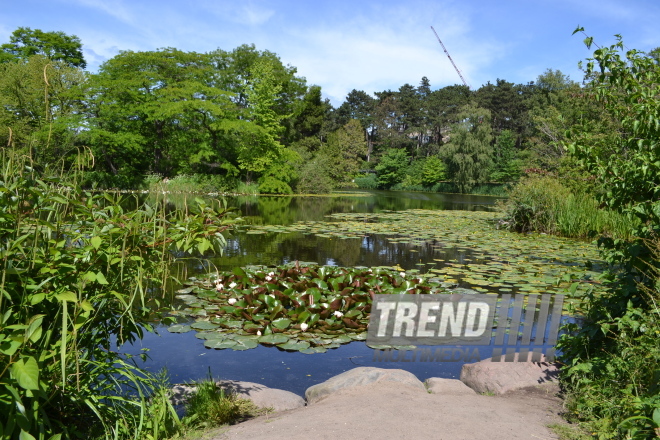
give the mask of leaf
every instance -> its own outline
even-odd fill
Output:
[[[202,321],[191,324],[190,327],[197,330],[210,330],[215,329],[219,327],[219,325],[211,323],[212,322],[206,321]]]
[[[68,291],[69,292],[66,292],[55,295],[55,298],[59,300],[60,301],[64,301],[77,302],[78,299],[76,294],[72,292]]]
[[[288,328],[291,324],[291,319],[285,318],[280,318],[273,321],[272,322],[272,326],[281,330],[284,330]]]
[[[310,346],[309,342],[305,341],[297,341],[291,340],[286,343],[277,345],[277,347],[278,347],[285,350],[298,351],[306,349],[310,347]]]
[[[95,236],[90,239],[90,244],[97,250],[99,249],[103,241],[101,237],[99,236]]]
[[[37,440],[32,435],[22,429],[19,435],[19,440]]]
[[[190,326],[181,324],[175,324],[177,325],[170,326],[167,330],[172,333],[184,333],[188,332],[192,330]]]
[[[289,337],[283,334],[268,334],[270,335],[266,335],[259,337],[259,342],[264,344],[271,345],[283,344],[289,341]]]
[[[96,281],[100,284],[105,285],[109,284],[105,277],[101,271],[98,271],[96,275]]]
[[[11,370],[12,374],[22,388],[29,390],[39,390],[39,368],[36,360],[32,357],[28,357],[17,361],[12,365]]]

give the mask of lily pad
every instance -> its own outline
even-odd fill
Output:
[[[167,328],[167,330],[172,333],[184,333],[188,332],[192,330],[191,326],[182,324],[176,324],[171,326]]]
[[[310,346],[309,342],[305,341],[295,341],[291,340],[287,342],[286,343],[277,345],[280,348],[286,350],[294,351],[298,351],[306,349],[308,349]]]

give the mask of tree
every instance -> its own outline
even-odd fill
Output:
[[[24,27],[20,27],[13,32],[10,38],[10,42],[0,46],[0,62],[26,60],[30,57],[36,55],[42,55],[54,61],[61,61],[71,66],[84,69],[86,65],[82,51],[82,44],[79,38],[74,35],[70,36],[62,32],[44,32],[39,29],[34,30]]]
[[[490,180],[500,182],[510,182],[517,181],[520,177],[522,173],[523,161],[518,158],[518,152],[515,147],[516,140],[514,134],[509,130],[503,130],[497,138],[494,146],[493,157],[493,164],[490,176]]]
[[[345,125],[350,119],[355,119],[359,121],[364,131],[367,142],[367,162],[369,162],[373,151],[373,144],[376,133],[376,128],[374,125],[374,112],[376,103],[373,97],[364,92],[353,89],[347,96],[345,101],[336,111],[337,119],[337,123],[341,126]]]
[[[322,100],[321,87],[317,86],[310,86],[307,92],[301,100],[297,102],[294,109],[294,113],[290,120],[290,129],[291,133],[287,137],[294,141],[302,139],[306,137],[317,137],[321,140],[325,135],[324,131],[328,117],[332,108],[328,100]]]
[[[530,125],[528,116],[528,112],[530,108],[530,101],[535,91],[534,85],[527,85],[515,84],[498,78],[495,85],[489,82],[476,91],[475,96],[477,105],[490,111],[492,116],[492,128],[497,135],[503,130],[510,130],[516,134],[517,138],[516,146],[520,148],[522,138],[526,137],[528,129]]]
[[[100,169],[112,176],[126,180],[124,185],[149,172],[171,177],[182,171],[190,171],[200,163],[218,163],[225,167],[236,168],[240,137],[253,138],[250,123],[239,119],[240,113],[229,97],[228,93],[213,86],[213,70],[205,54],[189,53],[170,48],[152,52],[139,52],[125,51],[104,63],[97,74],[92,76],[89,81],[87,117],[88,127],[83,133],[93,148]]]
[[[489,176],[493,152],[490,144],[492,137],[490,123],[490,112],[486,109],[476,107],[471,104],[462,108],[458,117],[460,121],[451,132],[450,142],[443,147],[442,154],[447,164],[450,177],[454,182],[461,193],[466,193],[476,185],[486,182]]]
[[[473,94],[466,85],[452,85],[432,92],[427,101],[427,107],[431,136],[431,142],[438,146],[442,144],[444,139],[447,135],[452,126],[458,122],[458,115],[462,107],[468,104]]]
[[[411,161],[405,150],[401,149],[388,149],[375,167],[377,178],[379,188],[388,189],[404,180],[405,176],[405,171]]]
[[[358,120],[352,119],[345,125],[329,135],[327,144],[322,147],[321,152],[327,159],[328,173],[338,185],[349,183],[359,171],[362,158],[367,155],[367,147],[361,125]]]
[[[255,64],[260,63],[269,65],[271,69],[272,83],[278,85],[278,92],[274,93],[275,111],[279,116],[288,116],[292,114],[295,102],[303,96],[307,89],[305,79],[296,75],[297,71],[295,67],[283,64],[276,54],[267,50],[263,51],[257,50],[254,45],[247,45],[243,44],[230,52],[219,49],[209,53],[210,61],[215,68],[214,87],[233,93],[232,100],[243,108],[249,107],[250,103],[247,94],[252,82],[255,71]]]
[[[20,62],[0,64],[0,145],[9,147],[31,157],[41,165],[58,162],[73,151],[77,126],[74,120],[83,108],[79,87],[85,83],[86,78],[81,69],[72,67],[61,61],[52,61],[39,54]]]

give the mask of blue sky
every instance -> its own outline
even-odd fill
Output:
[[[395,90],[405,83],[417,85],[423,76],[429,77],[433,90],[461,82],[430,29],[433,25],[472,89],[500,78],[517,83],[532,81],[548,68],[560,70],[575,80],[583,78],[576,64],[590,55],[582,42],[584,35],[570,35],[579,24],[602,46],[615,43],[614,34],[621,34],[627,47],[647,51],[660,46],[660,0],[409,0],[403,1],[381,0],[195,0],[0,0],[0,42],[7,42],[12,31],[21,26],[76,35],[82,40],[89,70],[95,71],[101,63],[123,50],[153,50],[164,47],[175,47],[182,50],[204,52],[218,48],[229,50],[246,43],[254,43],[258,49],[277,53],[284,64],[295,66],[308,83],[320,85],[336,107],[353,88],[371,93],[389,89]]]

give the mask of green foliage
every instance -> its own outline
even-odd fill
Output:
[[[442,154],[448,166],[448,174],[461,193],[467,193],[475,186],[486,182],[492,162],[493,149],[490,145],[492,137],[490,123],[490,111],[469,105],[462,108],[461,112],[458,116],[459,122],[453,129],[450,142],[443,147]]]
[[[267,176],[264,178],[260,179],[259,186],[259,192],[263,194],[291,194],[292,190],[290,186],[286,183],[271,176]]]
[[[379,163],[375,167],[376,175],[379,189],[387,189],[404,180],[405,175],[405,171],[409,164],[409,157],[404,149],[389,149],[380,159]]]
[[[195,384],[195,389],[185,405],[186,411],[186,416],[184,420],[188,426],[195,427],[211,427],[226,424],[231,424],[256,414],[258,410],[250,400],[238,398],[235,393],[230,392],[221,387],[211,378]]]
[[[569,150],[594,177],[602,191],[598,193],[599,202],[635,221],[632,239],[604,239],[600,241],[606,261],[615,264],[606,278],[611,288],[607,294],[582,298],[576,307],[586,317],[582,326],[569,326],[571,336],[563,339],[560,345],[566,365],[563,376],[576,418],[592,427],[601,438],[652,438],[658,434],[655,415],[660,407],[660,355],[657,342],[660,331],[658,303],[660,298],[660,143],[660,65],[653,59],[636,50],[625,50],[621,37],[615,45],[597,49],[585,67],[589,93],[604,110],[607,117],[620,125],[610,138],[612,142],[602,143],[577,128],[571,135]],[[585,42],[589,48],[593,40],[588,36]]]
[[[20,27],[11,34],[10,42],[0,46],[0,62],[17,61],[26,60],[35,55],[41,55],[53,61],[61,61],[73,67],[78,67],[84,69],[86,65],[82,51],[82,44],[79,38],[75,36],[69,36],[62,32],[44,32],[39,29],[32,30],[31,28]]]
[[[507,228],[520,232],[529,232],[534,231],[578,238],[586,238],[601,234],[622,239],[630,236],[634,226],[626,217],[611,211],[606,211],[598,208],[598,204],[593,196],[583,193],[574,194],[554,177],[544,176],[531,176],[521,181],[515,186],[502,206],[505,213],[505,220]]]
[[[253,195],[259,194],[259,187],[258,183],[252,182],[239,182],[237,186],[236,191],[238,194]]]
[[[350,119],[346,124],[329,134],[327,143],[321,148],[321,153],[325,158],[329,176],[336,182],[336,186],[345,186],[352,183],[353,177],[359,172],[361,160],[367,153],[367,145],[364,137],[364,133],[359,122],[354,119]]]
[[[319,153],[311,159],[304,162],[298,171],[298,179],[296,183],[296,192],[304,194],[326,194],[331,192],[335,188],[335,183],[328,172],[328,158]]]
[[[368,173],[370,174],[362,175],[353,179],[358,188],[365,189],[378,189],[378,183],[377,176],[374,174]]]
[[[114,349],[111,341],[121,344],[134,341],[151,328],[147,321],[160,306],[154,292],[168,282],[168,265],[176,251],[181,254],[190,253],[221,252],[225,241],[222,232],[230,226],[223,213],[199,201],[188,211],[167,212],[164,205],[140,205],[130,212],[124,209],[128,201],[108,193],[98,194],[83,191],[77,186],[53,176],[48,168],[41,172],[23,159],[4,149],[0,178],[0,241],[3,245],[0,276],[0,438],[48,438],[52,435],[89,438],[101,434],[117,438],[157,437],[163,430],[145,422],[149,417],[171,427],[177,423],[164,401],[159,380],[138,369]],[[158,410],[151,402],[162,410],[158,420],[153,412]]]
[[[82,71],[63,62],[53,61],[41,55],[35,55],[19,62],[0,64],[0,145],[9,147],[18,152],[30,156],[40,164],[54,164],[68,157],[72,160],[77,156],[73,119],[81,110],[80,96],[76,88],[84,84],[85,76]]]
[[[208,194],[209,193],[224,193],[229,192],[235,182],[225,176],[209,174],[181,174],[169,179],[164,179],[160,176],[156,174],[151,174],[144,178],[143,183],[148,190],[162,192],[166,191],[173,192],[200,193]]]
[[[490,175],[490,180],[498,182],[513,182],[518,180],[522,174],[524,162],[518,158],[516,147],[515,149],[516,139],[513,133],[509,130],[503,130],[497,138],[494,146],[493,163]]]
[[[446,167],[443,161],[437,156],[431,156],[424,160],[422,174],[421,183],[426,186],[430,187],[438,182],[446,179]]]

